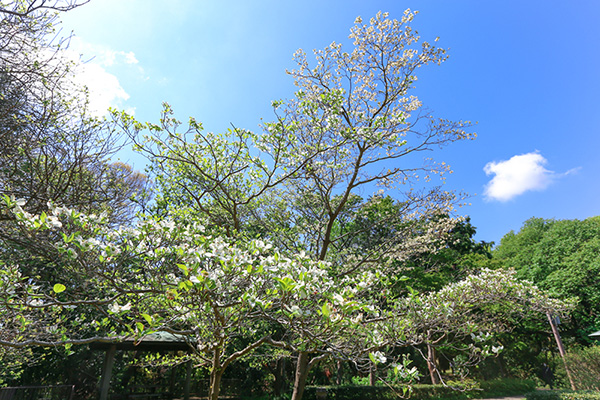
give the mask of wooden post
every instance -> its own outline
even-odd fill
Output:
[[[100,384],[100,400],[108,400],[108,390],[109,392],[113,363],[114,365],[114,358],[116,351],[116,344],[112,344],[109,348],[106,353],[103,368]]]
[[[177,365],[171,367],[170,373],[169,390],[169,399],[173,399],[175,390],[175,385],[176,371]],[[174,355],[176,355],[176,352],[173,352]]]
[[[547,312],[547,316],[553,332],[559,351],[561,357],[568,377],[570,382],[571,388],[573,391],[577,390],[574,382],[570,372],[565,358],[566,354],[560,335],[560,334],[552,316],[551,316],[550,312]]]
[[[184,400],[189,400],[190,396],[190,386],[192,367],[192,361],[191,359],[187,361],[186,366],[186,378],[184,390]]]

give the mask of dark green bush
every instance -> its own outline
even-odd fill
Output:
[[[531,391],[534,391],[536,387],[535,381],[531,380],[525,380],[509,378],[502,379],[496,379],[487,381],[483,381],[479,384],[483,392],[483,397],[498,397],[515,395],[524,394]]]
[[[526,394],[526,399],[529,400],[600,400],[600,392],[596,391],[576,391],[558,390],[554,391],[548,390],[543,390],[539,391],[534,391]]]
[[[506,396],[522,394],[535,389],[535,382],[529,380],[505,379],[498,379],[468,386],[460,383],[453,383],[453,387],[440,385],[413,385],[410,395],[402,386],[389,387],[385,386],[360,386],[356,385],[340,386],[323,386],[327,391],[327,400],[396,400],[400,397],[409,398],[413,400],[463,400]],[[317,387],[307,387],[303,398],[307,400],[316,400]]]
[[[600,390],[600,346],[589,346],[591,347],[577,348],[571,348],[566,356],[567,363],[576,387],[581,390]]]
[[[443,399],[462,400],[467,400],[466,392],[439,385],[414,385],[409,395],[408,388],[400,386],[389,387],[385,386],[341,386],[337,387],[327,386],[327,400],[396,400],[401,397],[417,400]],[[307,387],[303,397],[306,400],[317,400],[316,394],[317,387]]]

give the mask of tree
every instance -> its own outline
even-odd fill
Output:
[[[10,1],[1,5],[0,12],[15,17],[29,17],[34,16],[41,11],[59,11],[63,12],[73,9],[89,2],[91,0],[55,0],[51,1],[47,0],[36,0],[22,1],[16,0],[18,1]]]
[[[359,310],[365,308],[355,301],[345,305],[347,318],[335,318],[341,311],[328,311],[332,300],[348,294],[356,284],[348,279],[344,287],[322,277],[327,276],[327,267],[302,255],[284,257],[261,240],[237,241],[206,234],[202,226],[195,223],[181,224],[168,219],[161,220],[151,219],[140,221],[136,227],[113,229],[104,217],[87,216],[63,207],[54,207],[47,213],[32,215],[21,209],[21,202],[5,197],[6,207],[13,212],[20,228],[27,232],[29,241],[44,249],[43,256],[62,266],[63,274],[58,274],[51,280],[22,275],[15,266],[7,266],[3,271],[0,289],[0,310],[4,323],[0,345],[17,348],[33,345],[50,346],[81,344],[97,341],[112,341],[130,337],[142,338],[145,334],[158,330],[188,336],[195,349],[196,361],[211,370],[210,399],[218,399],[221,376],[230,363],[244,356],[262,344],[269,343],[279,347],[294,348],[292,344],[274,340],[268,330],[240,348],[231,346],[237,338],[253,338],[261,321],[267,319],[286,320],[293,326],[294,317],[308,311],[319,320],[325,319],[329,347],[350,333],[342,334],[335,328],[341,328],[340,321],[348,328]],[[84,321],[90,320],[95,333],[81,329]],[[312,310],[298,308],[299,303],[311,305]],[[325,342],[320,338],[312,340],[321,345]],[[34,248],[31,244],[25,243],[25,249]],[[338,352],[348,351],[339,345]]]
[[[109,159],[123,146],[114,125],[106,120],[88,116],[86,89],[75,86],[73,82],[73,63],[65,57],[64,50],[68,44],[68,38],[58,41],[52,40],[57,22],[56,11],[66,11],[87,2],[67,1],[34,1],[16,0],[0,5],[0,143],[0,192],[25,200],[28,212],[39,213],[47,208],[46,203],[50,201],[91,213],[104,210],[114,210],[115,222],[125,222],[135,214],[134,204],[126,201],[130,197],[136,197],[142,202],[146,199],[147,179],[122,163],[114,163]]]
[[[122,146],[122,138],[110,121],[89,116],[87,109],[87,94],[85,88],[74,86],[73,75],[74,63],[64,56],[69,38],[59,39],[57,34],[58,14],[88,2],[71,0],[38,1],[15,0],[0,2],[0,194],[21,199],[24,211],[34,214],[47,210],[48,200],[93,214],[107,212],[113,224],[124,224],[132,221],[148,199],[149,182],[146,176],[135,171],[129,166],[111,159]],[[43,252],[42,246],[29,240],[26,232],[16,226],[13,213],[0,212],[0,274],[18,286],[19,276],[39,276],[50,281],[65,274],[60,264]],[[16,360],[15,372],[19,370],[18,364],[43,358],[44,354],[37,350],[24,350],[14,357],[9,355],[15,350],[3,349],[1,356],[2,364],[7,366]],[[50,311],[36,313],[41,324],[57,315]],[[18,313],[6,318],[12,323],[12,317],[19,319]],[[27,242],[31,248],[23,248]]]
[[[593,217],[582,221],[576,220],[552,220],[533,218],[526,221],[518,233],[511,232],[503,237],[499,246],[494,252],[494,257],[500,260],[506,268],[514,268],[520,278],[531,280],[542,288],[558,298],[579,297],[579,303],[572,316],[570,323],[563,325],[563,331],[580,343],[589,343],[587,335],[595,330],[600,323],[600,288],[597,277],[600,272],[600,217]]]
[[[428,181],[430,175],[446,173],[446,164],[437,165],[429,160],[421,163],[416,154],[455,141],[474,137],[464,130],[468,123],[437,119],[423,111],[420,101],[409,93],[416,79],[415,72],[419,67],[429,64],[439,64],[445,60],[445,51],[425,42],[418,45],[420,39],[410,26],[415,14],[407,10],[400,21],[387,18],[387,14],[380,13],[364,26],[359,17],[351,31],[354,48],[347,54],[337,42],[315,53],[316,65],[311,67],[305,54],[301,50],[294,55],[299,69],[290,72],[299,88],[295,99],[275,104],[278,120],[265,126],[274,137],[293,135],[297,140],[294,154],[302,154],[303,149],[319,149],[318,153],[290,180],[286,181],[285,194],[290,200],[285,215],[290,215],[296,242],[284,246],[307,249],[316,259],[334,261],[340,276],[371,269],[383,270],[389,261],[406,256],[407,252],[427,249],[453,225],[435,224],[432,216],[449,213],[455,200],[453,194],[436,187],[416,189],[419,174],[423,174]],[[365,253],[341,246],[347,236],[336,228],[357,192],[373,185],[379,185],[391,191],[401,206],[399,212],[390,218],[402,221],[405,229],[399,230],[378,246]],[[376,229],[389,223],[390,215],[379,214],[369,229]],[[423,230],[414,228],[425,221],[431,222]],[[269,142],[267,138],[261,148],[267,149]]]
[[[379,316],[379,308],[371,302],[370,297],[363,295],[375,286],[377,279],[376,275],[369,272],[342,279],[336,279],[336,272],[329,263],[320,262],[320,269],[293,271],[284,277],[277,279],[280,296],[274,309],[264,315],[265,319],[275,323],[283,328],[284,333],[282,338],[271,344],[288,350],[297,355],[296,367],[292,398],[301,400],[307,376],[311,368],[323,359],[328,358],[338,361],[350,361],[361,370],[361,365],[369,364],[369,355],[381,347],[382,343],[378,342],[379,337],[370,331],[371,319]]]
[[[464,131],[470,124],[433,118],[410,92],[416,80],[415,70],[429,64],[439,64],[446,59],[444,50],[422,41],[410,25],[416,13],[407,10],[400,21],[389,19],[387,14],[380,13],[365,26],[359,17],[349,36],[354,42],[354,49],[347,54],[337,42],[315,53],[317,65],[311,68],[303,51],[295,54],[298,70],[290,72],[299,88],[293,100],[274,102],[276,121],[265,124],[263,133],[259,135],[235,128],[225,135],[204,133],[200,124],[190,118],[188,130],[180,131],[181,123],[171,116],[172,110],[166,106],[159,124],[142,124],[123,113],[114,116],[135,141],[138,149],[148,156],[160,189],[157,213],[185,209],[185,214],[207,219],[209,227],[222,227],[230,237],[261,234],[279,248],[293,253],[305,251],[317,260],[333,262],[337,277],[359,275],[372,269],[386,269],[396,259],[421,251],[434,250],[454,224],[452,219],[439,219],[434,216],[450,214],[457,200],[455,195],[429,183],[419,188],[419,173],[427,183],[433,175],[443,176],[450,168],[444,163],[436,164],[430,159],[420,159],[419,154],[459,140],[470,139],[475,135]],[[357,194],[378,185],[391,191],[397,204],[394,214],[379,214],[361,233],[381,229],[392,220],[398,228],[383,241],[366,253],[344,246],[350,235],[341,229],[343,219],[358,211]],[[149,131],[145,138],[138,138],[142,129]],[[379,198],[371,198],[368,203],[378,202]]]
[[[306,247],[319,259],[326,259],[330,249],[340,238],[334,237],[334,228],[339,217],[350,201],[353,193],[373,185],[379,185],[390,190],[394,197],[405,206],[401,211],[407,221],[413,220],[420,215],[429,216],[450,211],[454,200],[453,195],[436,187],[425,189],[415,187],[421,173],[426,181],[435,174],[442,175],[449,170],[446,164],[436,164],[430,159],[419,159],[416,154],[457,141],[475,137],[463,130],[470,124],[437,119],[425,111],[417,98],[409,94],[416,79],[415,73],[418,68],[430,64],[441,64],[446,58],[445,51],[426,42],[419,43],[420,38],[410,26],[415,14],[407,10],[400,21],[389,19],[387,14],[379,13],[365,26],[358,17],[350,35],[355,47],[348,53],[343,51],[342,45],[334,43],[320,51],[315,51],[316,66],[310,67],[306,54],[299,50],[294,56],[299,68],[290,72],[299,88],[296,98],[285,103],[276,103],[277,122],[265,125],[274,135],[292,135],[298,138],[295,154],[302,154],[302,148],[320,149],[319,154],[287,185],[290,198],[311,199],[310,201],[291,202],[292,218],[310,218],[306,231],[302,232]],[[390,243],[381,252],[393,252],[395,243]]]
[[[317,65],[311,69],[303,52],[297,53],[298,70],[291,73],[300,89],[293,100],[274,103],[277,121],[266,124],[261,135],[235,128],[223,135],[204,133],[200,124],[191,118],[184,133],[167,104],[159,124],[139,123],[125,113],[114,113],[112,122],[84,119],[85,112],[75,113],[77,125],[59,125],[58,115],[41,129],[61,148],[63,138],[83,127],[88,139],[118,123],[147,157],[159,190],[155,206],[133,226],[117,229],[106,214],[86,212],[100,210],[107,204],[95,197],[84,202],[76,183],[109,172],[106,187],[114,191],[143,179],[121,164],[108,169],[101,152],[89,162],[90,147],[84,147],[76,164],[43,151],[47,139],[38,141],[21,163],[45,178],[44,183],[71,179],[55,197],[23,196],[13,178],[4,196],[6,222],[18,240],[6,241],[7,255],[14,251],[32,262],[25,268],[8,257],[0,282],[0,312],[6,322],[0,344],[18,349],[28,345],[54,346],[116,340],[128,336],[139,338],[157,329],[186,336],[194,343],[196,362],[211,369],[211,398],[218,398],[220,379],[229,364],[266,343],[298,354],[293,400],[301,400],[308,368],[327,356],[373,367],[388,346],[418,345],[434,326],[419,316],[428,311],[442,312],[450,325],[453,311],[435,297],[424,299],[413,296],[393,303],[384,298],[384,289],[398,271],[399,262],[421,253],[442,249],[457,220],[449,219],[458,196],[428,182],[430,176],[450,171],[447,165],[421,158],[419,153],[475,136],[465,131],[468,123],[434,119],[410,93],[418,67],[444,61],[446,52],[421,40],[410,26],[415,14],[407,10],[399,22],[380,13],[365,26],[359,18],[351,32],[355,48],[348,54],[336,43],[316,53]],[[363,200],[360,193],[381,186],[394,196],[375,195]],[[7,132],[28,131],[28,122],[17,119]],[[264,321],[284,330],[281,337],[273,338]],[[67,101],[57,103],[64,116],[74,115]],[[469,314],[472,307],[453,300]],[[484,323],[464,323],[473,330]],[[84,214],[69,208],[83,206]],[[84,325],[94,327],[92,332],[80,328]],[[456,327],[457,335],[467,328]]]
[[[408,334],[414,336],[413,343],[426,344],[427,356],[418,350],[428,363],[429,372],[434,383],[442,382],[442,376],[434,359],[436,348],[444,348],[454,356],[453,370],[467,372],[466,368],[477,364],[484,358],[491,355],[497,355],[504,347],[497,342],[499,334],[510,331],[527,320],[544,320],[547,312],[565,316],[571,311],[574,305],[572,301],[563,301],[554,299],[530,283],[517,280],[515,271],[485,269],[471,274],[460,281],[449,283],[439,290],[423,294],[414,293],[407,297],[398,299],[395,312],[405,316],[412,324]]]
[[[230,237],[249,231],[249,219],[258,212],[273,189],[300,169],[301,165],[286,170],[286,160],[291,156],[287,139],[281,137],[268,154],[256,154],[255,144],[260,139],[252,132],[235,128],[224,134],[205,133],[200,123],[190,117],[188,129],[181,132],[181,122],[173,117],[173,110],[165,103],[159,124],[137,122],[128,114],[115,112],[112,117],[119,122],[135,143],[134,147],[148,158],[150,171],[157,185],[157,196],[153,213],[160,215],[172,214],[195,215],[202,219],[209,228],[223,231]],[[140,132],[146,128],[149,133],[141,137]]]

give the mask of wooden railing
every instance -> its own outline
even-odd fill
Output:
[[[28,386],[8,387],[0,388],[0,400],[71,400],[74,393],[74,385],[52,385],[48,386]]]

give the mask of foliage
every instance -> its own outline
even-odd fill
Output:
[[[329,279],[338,287],[346,287],[345,278],[360,281],[364,274],[376,275],[373,271],[394,273],[388,267],[396,260],[421,251],[433,251],[443,245],[444,236],[454,224],[454,219],[436,219],[437,214],[450,215],[458,197],[429,181],[438,174],[442,181],[449,168],[446,164],[420,158],[420,153],[473,137],[466,129],[471,124],[435,118],[426,111],[416,96],[410,94],[417,69],[428,64],[439,64],[445,60],[445,50],[423,41],[410,26],[415,14],[408,9],[398,21],[380,12],[365,25],[359,17],[351,30],[352,50],[346,53],[337,42],[315,53],[316,65],[312,67],[303,51],[296,52],[297,69],[290,72],[299,88],[294,99],[273,102],[277,120],[265,124],[261,135],[235,128],[222,135],[204,132],[202,125],[193,119],[189,120],[187,129],[174,117],[169,106],[165,105],[160,123],[140,123],[124,113],[114,113],[114,117],[136,142],[136,148],[149,158],[151,172],[158,182],[159,192],[154,212],[176,218],[191,218],[202,222],[210,232],[223,232],[230,238],[259,237],[270,240],[276,247],[293,254],[304,252],[314,259],[330,263]],[[278,314],[268,313],[272,323],[286,328],[286,347],[299,352],[299,360],[315,356],[305,367],[327,355],[365,355],[368,343],[359,351],[355,343],[334,339],[341,331],[353,332],[347,319],[365,304],[374,306],[375,301],[366,294],[350,296],[341,289],[342,301],[333,302],[330,293],[317,291],[316,299],[291,297],[281,310],[302,310],[292,318],[283,311]],[[355,237],[385,231],[387,226],[395,226],[366,250]],[[379,185],[394,194],[393,198],[376,195],[363,202],[358,193],[375,187]],[[294,398],[300,399],[303,378],[298,375]],[[366,214],[368,223],[344,227],[345,223],[360,220]]]
[[[593,217],[582,221],[576,220],[547,220],[535,218],[526,221],[518,233],[512,232],[504,236],[499,247],[494,252],[494,257],[499,259],[505,267],[515,269],[519,277],[530,280],[553,295],[562,298],[575,297],[579,298],[579,304],[573,312],[571,320],[564,323],[560,328],[582,344],[590,343],[586,335],[596,330],[600,323],[600,282],[597,278],[600,273],[600,217]]]
[[[407,387],[399,386],[366,386],[362,385],[334,386],[325,386],[327,393],[327,398],[344,400],[361,399],[395,399],[406,397],[415,400],[437,399],[460,400],[520,395],[535,390],[535,384],[532,380],[498,379],[491,381],[484,381],[467,386],[463,384],[454,382],[450,385],[431,385],[417,384],[411,385],[410,390],[404,391]],[[319,387],[309,386],[306,391],[306,399],[316,399],[316,392]]]
[[[46,210],[48,200],[76,208],[89,214],[106,212],[113,224],[130,223],[148,199],[149,183],[146,176],[135,171],[128,165],[111,159],[124,143],[114,124],[103,119],[92,117],[88,114],[86,89],[75,85],[73,80],[76,63],[69,60],[65,52],[70,38],[60,38],[58,31],[58,13],[86,4],[87,0],[69,0],[45,1],[11,0],[0,3],[0,194],[20,198],[23,212],[36,214]],[[48,254],[44,254],[44,243],[33,243],[26,232],[15,225],[14,214],[2,212],[0,216],[0,276],[2,290],[7,290],[7,283],[19,287],[19,276],[34,276],[40,281],[69,283],[73,281],[67,270]],[[59,352],[36,349],[18,350],[3,347],[0,353],[1,375],[5,378],[41,383],[59,373],[72,377],[84,369],[73,368]],[[82,335],[93,335],[94,328],[87,325],[96,310],[91,310],[77,322]],[[54,311],[37,312],[40,325],[49,324],[57,315]],[[14,331],[2,327],[0,340],[11,340]],[[10,325],[19,320],[19,315],[8,313],[5,324]],[[75,358],[85,363],[79,351]],[[24,327],[35,330],[35,324]],[[79,282],[79,288],[86,287],[85,283]]]
[[[286,186],[286,193],[293,199],[287,211],[304,243],[304,248],[322,260],[348,250],[344,264],[356,257],[346,268],[352,268],[352,264],[364,262],[362,253],[343,248],[344,234],[336,235],[335,226],[352,202],[352,194],[371,185],[378,185],[391,191],[402,205],[400,214],[405,222],[449,211],[455,200],[453,195],[434,186],[429,190],[414,190],[420,172],[426,179],[437,174],[443,175],[448,169],[444,163],[438,165],[429,160],[419,160],[415,153],[474,137],[463,130],[470,124],[436,119],[422,110],[421,101],[409,94],[416,79],[415,71],[422,66],[441,63],[445,58],[445,51],[426,42],[419,43],[420,38],[410,26],[415,14],[407,10],[401,20],[390,20],[387,14],[379,13],[366,24],[358,17],[350,34],[354,47],[346,53],[340,44],[334,42],[323,50],[315,51],[316,65],[311,67],[305,53],[299,50],[295,56],[298,68],[290,72],[299,88],[295,99],[275,103],[277,121],[265,125],[269,135],[261,146],[267,152],[274,137],[291,136],[296,139],[290,146],[301,155],[304,148],[318,150]],[[407,237],[399,235],[374,253],[366,253],[369,260],[401,254],[406,248],[396,247]],[[375,220],[376,227],[388,223],[385,213]],[[405,158],[408,164],[400,163]]]
[[[6,206],[11,208],[22,229],[28,231],[32,242],[44,247],[46,255],[59,259],[65,273],[52,282],[38,281],[34,276],[23,276],[12,266],[5,268],[6,279],[0,290],[6,324],[1,344],[18,348],[31,345],[51,346],[79,344],[128,336],[140,337],[157,330],[187,335],[195,342],[197,361],[211,367],[211,387],[216,388],[223,372],[230,363],[265,343],[296,350],[292,340],[277,343],[271,339],[269,331],[260,333],[258,319],[273,319],[289,328],[289,335],[307,322],[324,329],[332,353],[345,349],[335,344],[335,340],[345,341],[343,331],[350,337],[359,336],[352,326],[361,321],[354,316],[372,313],[372,307],[351,299],[356,290],[367,286],[348,277],[335,283],[329,277],[326,263],[313,261],[301,254],[288,259],[260,240],[234,241],[205,234],[203,227],[195,223],[186,225],[167,220],[143,220],[134,228],[112,229],[103,216],[86,216],[62,207],[53,207],[48,214],[33,216],[21,208],[22,202],[5,197]],[[78,327],[88,318],[90,308],[100,312],[90,322],[97,331],[92,335]],[[232,349],[230,345],[239,337],[250,337],[260,334],[241,349]],[[325,339],[314,337],[319,346]],[[93,291],[81,285],[93,287]]]
[[[511,313],[526,312],[526,308],[559,310],[566,306],[547,298],[533,287],[513,281],[510,274],[487,271],[436,293],[404,299],[390,312],[367,302],[360,294],[377,281],[371,272],[335,280],[328,276],[328,263],[311,261],[305,254],[286,258],[261,240],[238,241],[207,235],[198,223],[177,224],[169,220],[142,220],[133,228],[112,229],[103,216],[86,216],[63,207],[52,207],[49,212],[34,216],[24,211],[20,202],[5,197],[6,206],[12,210],[21,228],[29,233],[30,240],[44,247],[49,256],[60,259],[66,274],[52,282],[39,281],[32,276],[21,276],[15,268],[5,268],[6,279],[0,289],[5,323],[2,344],[16,348],[34,344],[45,346],[69,345],[129,336],[140,338],[146,334],[158,330],[187,335],[195,342],[197,360],[211,368],[211,387],[216,389],[224,371],[230,363],[266,343],[304,354],[314,353],[358,361],[360,355],[371,362],[386,362],[386,357],[377,350],[389,345],[404,346],[422,341],[422,334],[435,328],[463,335],[498,329],[481,311],[487,312],[498,320],[503,311],[501,304],[486,311],[486,303],[496,304],[499,299],[511,306]],[[281,339],[273,340],[268,331],[260,334],[259,321],[267,319],[283,326],[285,333]],[[94,337],[79,328],[90,316],[89,308],[96,309],[96,317],[90,321],[96,332]],[[239,337],[254,337],[244,348],[232,349],[230,345]],[[471,345],[468,349],[485,356],[488,347]]]
[[[594,391],[581,391],[559,390],[550,391],[544,390],[540,390],[538,391],[533,391],[526,394],[526,399],[529,400],[596,400],[600,399],[600,392]]]
[[[579,390],[600,390],[600,346],[596,345],[590,347],[570,348],[566,356],[566,363],[568,368],[575,383],[575,387]]]
[[[411,322],[410,329],[405,330],[410,336],[400,336],[395,333],[397,328],[390,324],[388,335],[397,337],[396,345],[401,345],[403,341],[413,344],[424,344],[434,348],[441,348],[451,360],[452,369],[460,378],[468,373],[470,367],[479,363],[483,358],[499,354],[504,347],[497,340],[497,334],[511,330],[516,324],[524,319],[542,319],[547,310],[557,313],[566,313],[574,306],[570,303],[551,299],[543,292],[533,285],[516,280],[514,271],[488,270],[484,269],[477,274],[472,274],[461,281],[447,285],[439,291],[426,294],[413,293],[410,297],[398,299],[393,312]],[[430,358],[421,353],[424,359]]]
[[[528,316],[531,311],[567,311],[569,304],[553,300],[531,285],[515,281],[512,273],[486,270],[453,284],[448,277],[429,293],[387,297],[390,282],[397,283],[402,262],[444,249],[449,259],[463,253],[486,254],[485,244],[473,244],[471,227],[451,217],[458,196],[430,182],[431,177],[449,172],[448,165],[420,158],[420,153],[475,136],[465,130],[470,124],[433,118],[411,93],[417,67],[444,62],[445,51],[421,40],[410,25],[416,13],[407,10],[399,22],[380,12],[365,26],[359,17],[350,33],[355,45],[349,54],[336,42],[315,54],[317,65],[310,68],[306,55],[300,51],[295,56],[299,69],[290,72],[299,88],[294,99],[274,103],[276,121],[265,124],[261,135],[235,128],[222,135],[204,132],[200,123],[191,118],[185,130],[166,104],[159,124],[141,124],[125,113],[114,112],[112,121],[87,117],[85,98],[69,88],[69,64],[32,50],[20,55],[37,69],[24,90],[13,90],[15,72],[7,66],[2,77],[11,95],[2,106],[19,112],[4,114],[6,165],[0,167],[4,225],[0,278],[0,345],[13,349],[62,346],[70,354],[72,345],[132,338],[140,340],[149,333],[163,331],[184,336],[193,350],[195,365],[208,369],[211,399],[216,400],[226,368],[269,344],[281,354],[297,354],[293,400],[301,399],[309,369],[321,360],[349,361],[364,372],[387,368],[397,381],[413,382],[420,374],[407,357],[397,358],[394,349],[422,344],[453,347],[469,364],[499,351],[487,333],[510,329],[510,318]],[[135,195],[145,200],[146,178],[123,164],[108,162],[114,148],[116,126],[122,127],[148,159],[159,193],[148,214],[133,217]],[[23,42],[51,49],[58,58],[61,49],[26,30]],[[36,35],[53,26],[43,13],[25,10],[22,17],[45,22]],[[364,200],[360,194],[377,186],[385,189]],[[59,75],[44,69],[57,63]],[[22,103],[20,95],[28,90],[32,96]],[[147,361],[156,364],[173,361],[157,358]],[[55,114],[45,112],[51,99]]]
[[[2,193],[26,200],[26,210],[37,214],[45,209],[48,200],[89,213],[101,210],[109,212],[121,223],[128,221],[135,213],[135,204],[128,200],[136,195],[141,202],[145,199],[146,178],[123,163],[113,162],[109,160],[122,145],[114,124],[102,119],[90,117],[87,108],[87,94],[84,88],[77,87],[73,82],[73,63],[65,55],[68,38],[59,41],[49,39],[56,35],[57,17],[53,10],[71,9],[82,2],[70,1],[45,2],[15,0],[0,4],[0,120],[0,189]],[[10,230],[3,229],[3,239],[10,236]],[[7,215],[1,215],[0,221],[6,219]]]
[[[425,293],[439,290],[447,284],[460,281],[470,274],[484,268],[495,269],[491,259],[491,244],[483,241],[479,242],[475,241],[473,237],[476,231],[474,226],[470,222],[470,218],[468,217],[456,223],[449,232],[444,246],[436,251],[417,254],[409,258],[398,266],[404,276],[409,278],[408,284],[412,290]],[[399,282],[393,289],[395,295],[410,293],[405,282]],[[437,218],[447,218],[442,215]]]

